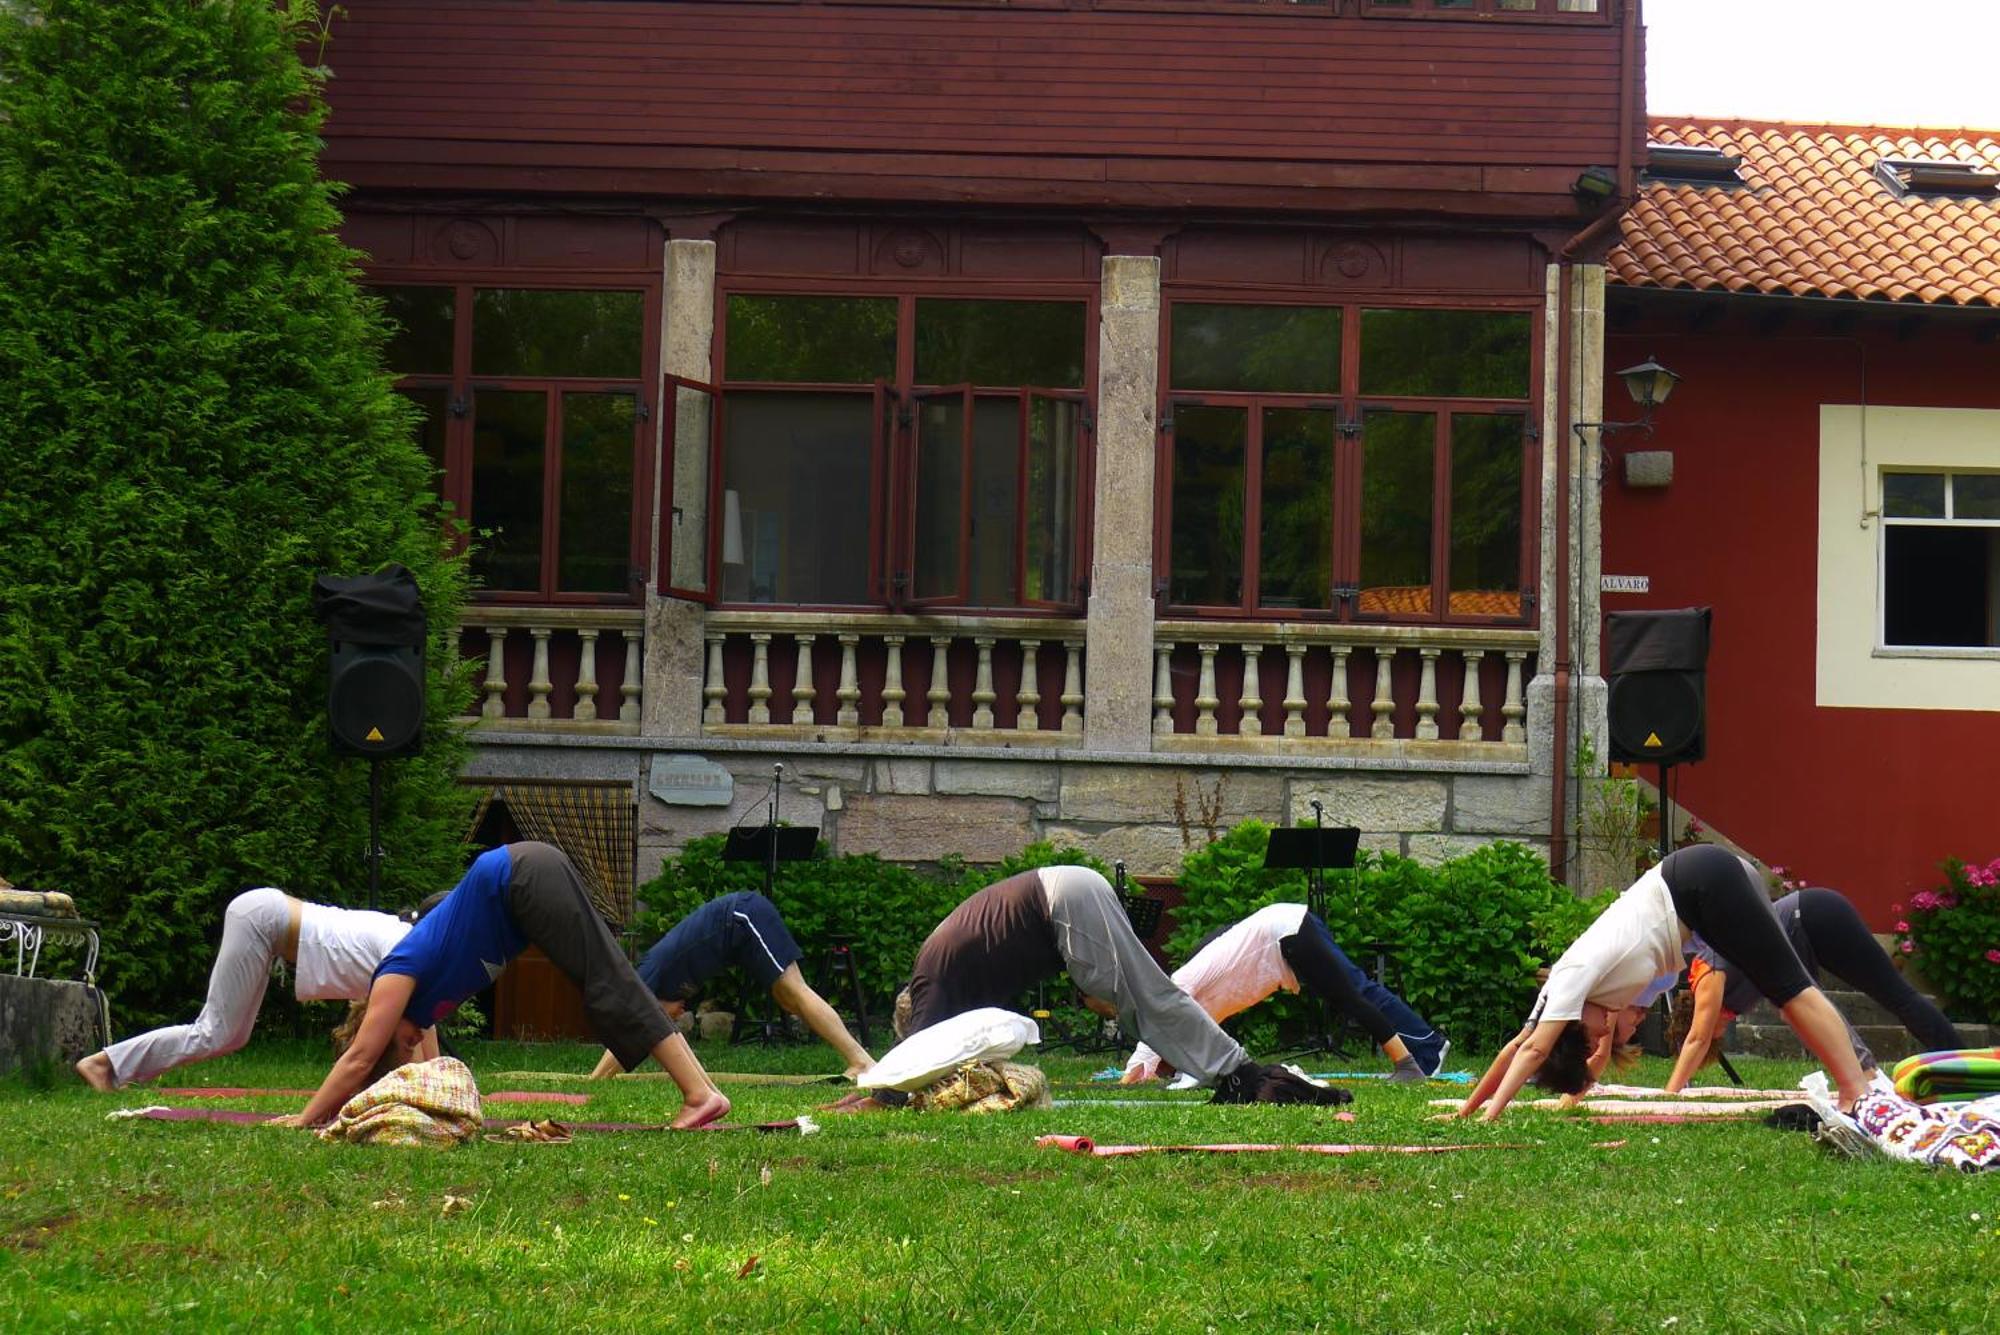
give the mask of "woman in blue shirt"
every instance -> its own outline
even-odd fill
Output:
[[[419,1034],[496,980],[509,961],[532,943],[579,987],[593,1032],[626,1070],[652,1055],[679,1086],[685,1103],[671,1126],[690,1130],[723,1117],[731,1107],[639,978],[586,893],[575,867],[561,851],[542,842],[508,844],[480,856],[457,887],[381,961],[355,1037],[295,1123],[314,1127],[331,1121],[348,1099],[361,1090],[386,1056],[392,1065],[406,1059]]]

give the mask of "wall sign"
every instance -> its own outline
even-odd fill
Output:
[[[1650,577],[1643,575],[1607,575],[1601,576],[1601,591],[1605,593],[1650,593]]]
[[[725,768],[696,754],[657,755],[653,758],[648,785],[649,793],[662,802],[671,805],[706,806],[728,806],[733,798],[733,777]]]

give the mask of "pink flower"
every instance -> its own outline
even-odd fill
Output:
[[[1898,920],[1894,926],[1894,930],[1899,933],[1906,934],[1911,930],[1908,921]]]
[[[1788,872],[1788,868],[1782,865],[1772,865],[1769,869],[1772,875],[1781,879],[1787,876]]]
[[[1935,907],[1941,909],[1949,909],[1955,907],[1958,902],[1955,895],[1948,892],[1939,892],[1935,897]]]
[[[1906,940],[1900,943],[1900,952],[1906,955],[1913,954],[1915,946],[1913,942]]]
[[[1937,897],[1935,893],[1929,890],[1921,890],[1912,896],[1910,903],[1911,908],[1918,911],[1928,911],[1934,909],[1937,905]],[[1900,911],[1900,905],[1894,911]]]
[[[1985,953],[1985,957],[1990,963],[2000,964],[2000,949],[1990,949]]]

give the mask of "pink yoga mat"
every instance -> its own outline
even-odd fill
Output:
[[[253,1125],[273,1120],[285,1114],[230,1109],[157,1107],[145,1110],[144,1117],[151,1120],[178,1122],[211,1122],[244,1125]],[[661,1123],[602,1122],[564,1122],[570,1130],[580,1132],[613,1132],[664,1131],[670,1129]],[[757,1131],[772,1132],[798,1129],[797,1120],[759,1124],[737,1124],[715,1123],[697,1129],[703,1131]],[[487,1119],[483,1125],[489,1130],[504,1130],[524,1123],[525,1119]]]
[[[180,1098],[211,1099],[258,1097],[282,1097],[309,1098],[318,1091],[309,1089],[250,1088],[244,1087],[189,1087],[185,1088],[162,1088],[154,1092],[163,1096]],[[586,1094],[560,1092],[500,1091],[481,1095],[482,1101],[492,1103],[553,1103],[579,1106],[587,1103],[591,1097]]]
[[[1046,1135],[1037,1139],[1036,1145],[1094,1157],[1121,1157],[1151,1153],[1259,1153],[1287,1151],[1329,1155],[1349,1155],[1363,1153],[1431,1154],[1467,1150],[1528,1148],[1524,1145],[1499,1143],[1432,1145],[1305,1144],[1276,1144],[1242,1143],[1169,1145],[1098,1145],[1088,1137],[1071,1135]]]

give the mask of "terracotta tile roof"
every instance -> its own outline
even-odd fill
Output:
[[[1652,142],[1715,148],[1742,158],[1740,187],[1647,182],[1623,223],[1624,240],[1607,258],[1611,281],[1628,286],[1690,289],[1931,304],[2000,306],[2000,196],[1966,197],[1914,194],[1900,198],[1875,172],[1880,160],[1965,161],[2000,171],[2000,131],[1911,130],[1673,119],[1651,124]]]

